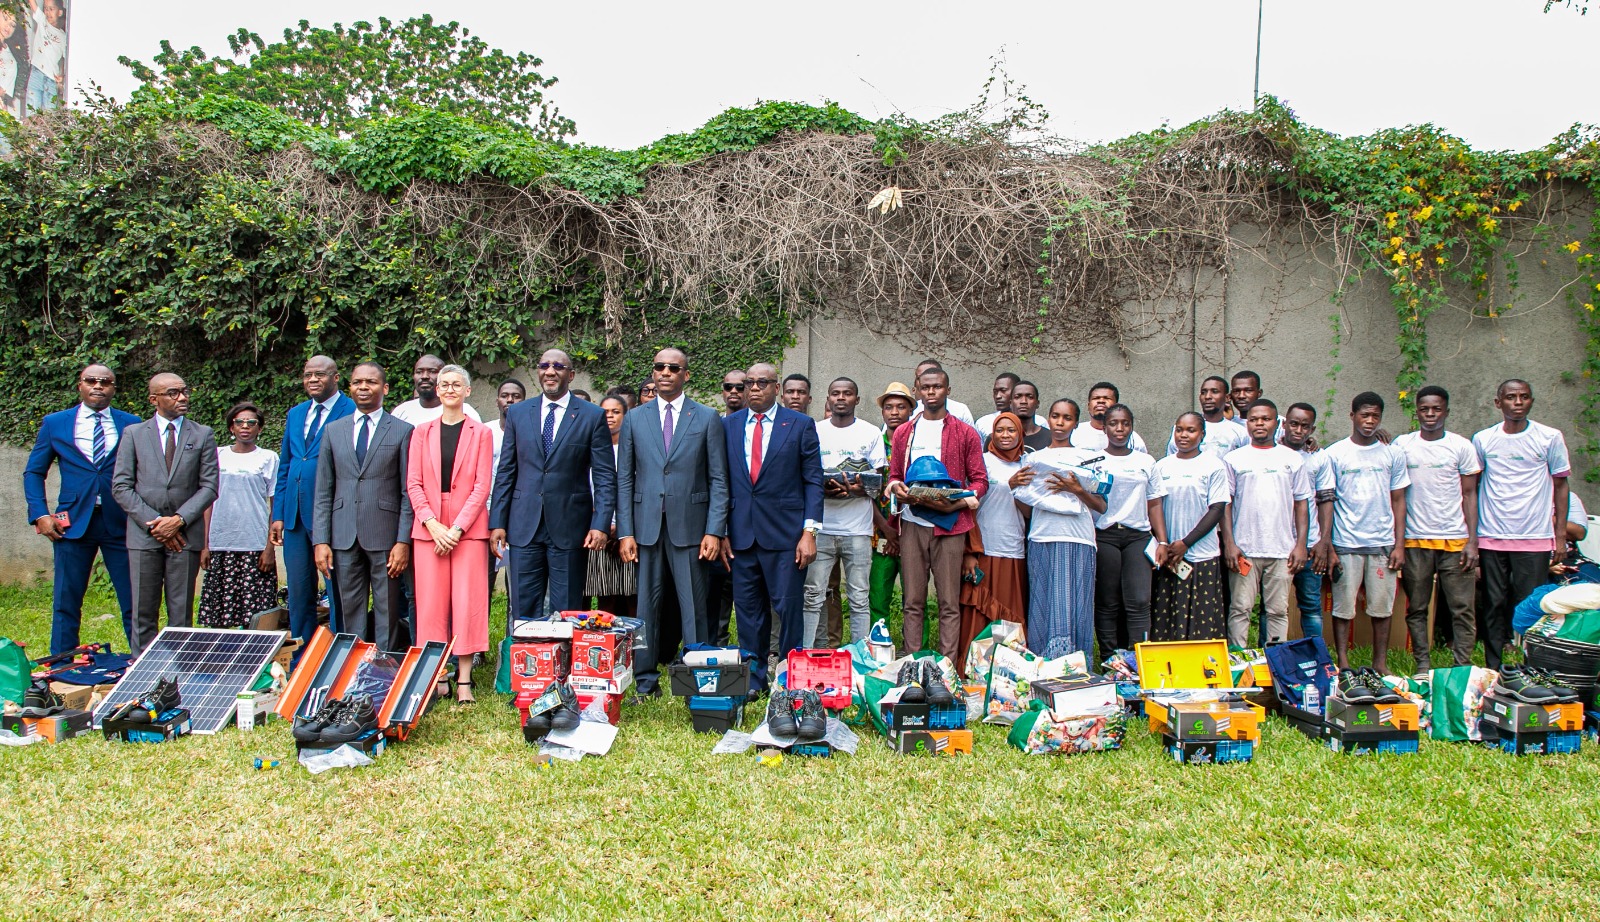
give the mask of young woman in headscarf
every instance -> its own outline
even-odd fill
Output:
[[[1023,624],[1027,610],[1025,558],[1028,508],[1015,501],[1011,489],[1031,482],[1034,471],[1023,466],[1023,422],[1015,413],[1003,412],[996,416],[984,460],[991,484],[976,513],[977,528],[971,531],[964,560],[957,670],[964,670],[967,650],[973,638],[989,623],[998,619]]]

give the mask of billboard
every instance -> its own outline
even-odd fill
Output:
[[[13,5],[21,9],[21,18],[14,9],[0,9],[0,107],[17,118],[65,105],[67,93],[67,37],[70,0],[23,0]]]

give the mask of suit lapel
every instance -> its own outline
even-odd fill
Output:
[[[784,414],[780,411],[775,415],[773,431],[766,450],[763,454],[763,463],[764,469],[768,458],[776,456],[794,434],[794,417]]]
[[[685,397],[682,412],[675,414],[673,440],[670,448],[666,453],[665,461],[670,461],[678,452],[681,443],[688,440],[695,428],[694,422],[699,415],[693,410],[697,404]],[[657,417],[658,429],[660,422],[659,413]]]
[[[364,474],[378,447],[391,429],[392,416],[386,412],[369,435],[369,441],[367,453],[364,459],[358,460],[357,466],[358,475]],[[360,425],[361,420],[354,420],[353,431]],[[344,447],[335,443],[335,450],[339,450]],[[354,457],[353,442],[350,451]]]
[[[477,430],[467,426],[463,420],[461,433],[458,439],[457,449],[454,456],[450,476],[453,493],[456,489],[458,479],[457,474],[461,471],[464,457],[471,453],[476,440]]]
[[[578,401],[577,397],[571,397],[566,410],[562,417],[551,447],[550,456],[553,457],[558,451],[574,427],[579,414],[578,407]],[[540,442],[542,447],[542,432]],[[546,463],[547,467],[549,460],[547,457]]]
[[[731,419],[735,420],[735,431],[732,449],[729,453],[730,459],[734,465],[733,472],[741,478],[743,482],[750,483],[750,476],[747,456],[744,447],[744,434],[749,425],[751,415],[749,409],[741,409]]]

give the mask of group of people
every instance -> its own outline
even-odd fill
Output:
[[[317,627],[321,575],[332,625],[392,649],[434,640],[454,642],[456,699],[472,701],[472,659],[488,649],[488,610],[498,569],[506,570],[510,624],[594,606],[640,619],[645,642],[634,658],[638,695],[659,693],[659,667],[683,645],[736,642],[751,657],[753,689],[766,689],[772,654],[843,643],[846,605],[851,638],[865,638],[873,621],[899,622],[904,650],[931,647],[955,660],[982,627],[996,619],[1024,623],[1029,648],[1048,658],[1075,652],[1101,657],[1144,640],[1223,638],[1243,647],[1259,604],[1258,642],[1287,638],[1291,597],[1304,633],[1321,635],[1322,591],[1331,586],[1334,646],[1345,667],[1359,603],[1373,623],[1374,667],[1387,671],[1388,622],[1400,582],[1419,668],[1427,669],[1432,643],[1447,634],[1455,663],[1466,663],[1481,632],[1488,665],[1498,666],[1515,607],[1567,551],[1569,501],[1581,537],[1582,508],[1567,488],[1569,465],[1561,432],[1528,419],[1534,397],[1526,381],[1506,380],[1495,393],[1502,421],[1468,439],[1448,431],[1449,394],[1435,386],[1417,393],[1418,431],[1389,438],[1383,398],[1368,391],[1352,400],[1348,437],[1319,448],[1315,407],[1267,400],[1253,371],[1204,380],[1195,410],[1172,422],[1163,458],[1152,455],[1114,383],[1042,407],[1038,386],[1009,372],[994,381],[994,412],[979,418],[952,397],[949,374],[931,358],[876,398],[881,424],[859,418],[860,387],[846,376],[828,382],[822,419],[811,417],[811,381],[763,363],[722,375],[723,412],[689,398],[690,356],[674,347],[657,352],[645,383],[611,389],[597,404],[571,386],[577,369],[568,353],[552,348],[536,362],[537,397],[515,378],[497,387],[498,419],[484,425],[470,403],[470,372],[426,354],[412,368],[413,397],[388,413],[386,369],[363,361],[343,380],[334,359],[316,355],[302,369],[306,400],[289,411],[279,452],[257,444],[266,416],[254,403],[237,403],[224,417],[229,444],[187,417],[190,388],[170,372],[150,379],[151,420],[111,408],[117,378],[102,364],[79,373],[77,406],[45,417],[23,479],[32,523],[56,551],[52,653],[75,647],[91,565],[99,553],[119,598],[133,652],[154,637],[163,600],[172,626],[190,623],[197,572],[207,571],[198,604],[201,625],[239,627],[278,600],[277,548],[283,548],[290,633],[305,640]],[[45,476],[56,463],[62,482],[54,512],[45,501]],[[1448,616],[1429,632],[1433,597]],[[930,586],[937,602],[933,625],[925,625]]]

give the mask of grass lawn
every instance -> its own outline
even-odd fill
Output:
[[[1318,747],[1274,718],[1253,764],[1185,767],[1168,761],[1146,729],[1136,724],[1124,751],[1069,758],[1024,757],[1004,744],[1004,728],[978,727],[974,756],[940,760],[895,756],[870,732],[857,755],[760,767],[753,756],[713,756],[715,737],[692,734],[683,702],[668,698],[624,708],[622,731],[611,755],[539,771],[505,701],[482,689],[475,707],[440,706],[374,766],[311,776],[297,765],[286,725],[149,746],[116,745],[91,736],[64,744],[0,750],[0,794],[13,819],[0,860],[1,919],[782,919],[1592,919],[1600,917],[1600,748],[1587,741],[1580,755],[1518,759],[1476,746],[1424,742],[1418,756],[1342,757]],[[0,588],[0,632],[42,653],[48,646],[48,589]],[[122,643],[116,622],[89,619],[84,637]],[[257,756],[284,759],[278,770],[254,771]],[[110,600],[95,596],[85,610],[112,611]]]

